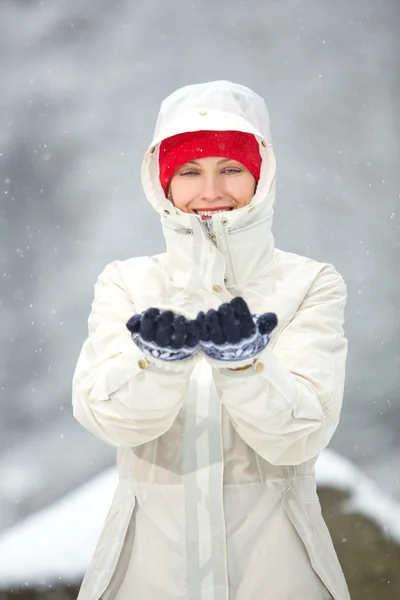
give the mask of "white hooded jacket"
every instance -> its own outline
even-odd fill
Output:
[[[119,484],[94,556],[81,588],[78,600],[276,600],[349,600],[349,593],[328,531],[321,515],[313,469],[318,454],[328,444],[338,424],[342,403],[347,345],[343,330],[346,289],[341,277],[332,266],[275,249],[271,229],[275,189],[275,159],[271,144],[268,114],[263,99],[241,85],[220,81],[181,88],[162,103],[154,139],[143,160],[142,179],[146,196],[161,217],[167,249],[162,255],[111,262],[98,278],[89,323],[89,336],[82,347],[73,381],[74,417],[93,434],[118,447]],[[160,141],[177,133],[200,130],[238,130],[254,134],[259,141],[262,163],[260,182],[249,206],[212,216],[212,228],[207,230],[198,215],[181,212],[166,199],[159,182],[158,155]],[[147,358],[133,343],[125,324],[132,315],[152,306],[171,309],[194,319],[198,311],[214,308],[236,296],[243,296],[253,313],[276,312],[279,322],[268,347],[257,357],[251,369],[234,371],[199,354],[185,362],[169,363]]]

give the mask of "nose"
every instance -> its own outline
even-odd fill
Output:
[[[213,174],[208,174],[203,178],[202,185],[199,196],[200,196],[200,199],[206,202],[214,202],[220,200],[224,197],[224,192],[222,188],[221,183],[218,176]]]

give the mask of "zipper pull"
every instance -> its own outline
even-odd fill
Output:
[[[212,218],[210,218],[202,221],[204,225],[207,232],[208,236],[214,244],[216,247],[216,236],[213,231],[213,225]]]

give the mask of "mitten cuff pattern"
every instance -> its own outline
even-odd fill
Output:
[[[144,341],[138,333],[132,333],[132,339],[134,342],[143,353],[155,359],[168,362],[179,361],[183,361],[192,357],[198,350],[198,345],[192,348],[186,347],[178,349],[173,349],[169,347],[161,347],[154,343],[148,341]]]
[[[218,345],[210,341],[200,341],[200,348],[209,358],[217,361],[229,363],[242,362],[255,357],[262,352],[269,342],[270,338],[270,334],[260,334],[258,327],[258,321],[261,315],[253,315],[253,320],[256,326],[256,331],[251,337],[243,339],[238,342],[233,344],[228,342]]]

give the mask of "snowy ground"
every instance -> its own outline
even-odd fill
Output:
[[[0,587],[5,588],[10,586],[23,585],[37,587],[58,581],[73,582],[80,580],[92,555],[99,534],[112,499],[117,480],[116,469],[110,469],[105,472],[52,506],[26,519],[0,537]],[[326,450],[321,456],[317,464],[317,478],[319,487],[332,487],[352,492],[348,509],[358,511],[368,516],[380,526],[387,534],[400,542],[400,504],[383,494],[377,485],[347,460],[332,451]]]

